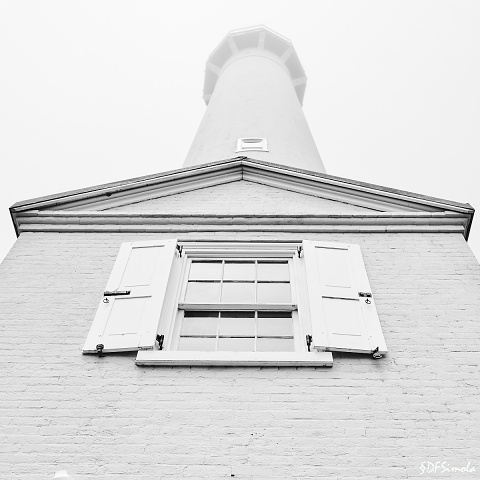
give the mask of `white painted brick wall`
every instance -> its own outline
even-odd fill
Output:
[[[160,237],[155,235],[24,233],[0,267],[0,338],[2,365],[0,380],[0,479],[51,480],[56,469],[66,469],[76,480],[213,479],[329,479],[362,480],[436,477],[420,472],[422,462],[446,461],[452,466],[476,465],[477,472],[442,475],[451,479],[480,478],[480,268],[460,234],[336,234],[309,236],[320,240],[360,243],[390,354],[378,362],[358,354],[334,354],[334,368],[152,368],[135,366],[132,353],[101,358],[81,355],[81,349],[121,242]],[[275,238],[272,233],[257,236],[264,239]],[[196,233],[181,238],[199,238]]]

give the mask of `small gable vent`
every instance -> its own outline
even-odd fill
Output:
[[[268,151],[267,140],[266,138],[253,138],[239,138],[237,142],[237,148],[236,152],[257,151]]]

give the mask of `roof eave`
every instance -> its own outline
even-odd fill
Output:
[[[114,194],[127,193],[136,189],[165,184],[184,183],[186,179],[209,174],[212,175],[224,173],[229,169],[253,168],[257,171],[285,175],[302,180],[312,181],[373,195],[377,194],[383,197],[411,202],[420,206],[425,205],[447,211],[451,211],[464,214],[468,218],[465,228],[465,238],[468,238],[474,214],[474,210],[469,203],[461,203],[381,186],[330,175],[248,158],[249,157],[236,157],[206,164],[187,167],[157,174],[134,178],[62,193],[36,198],[15,203],[10,209],[10,214],[18,237],[18,223],[16,217],[17,213],[33,210],[53,208],[57,209],[63,204],[81,203],[85,200],[86,206],[97,198],[108,197]]]
[[[63,203],[69,203],[73,197],[81,195],[91,197],[101,196],[110,193],[127,191],[148,183],[154,183],[181,178],[194,174],[200,174],[208,171],[221,170],[229,166],[244,165],[273,170],[287,172],[294,176],[301,177],[317,178],[326,183],[335,183],[352,188],[364,191],[378,192],[384,195],[400,196],[413,201],[421,202],[433,202],[440,208],[451,209],[455,211],[459,209],[465,213],[475,211],[469,203],[462,203],[382,186],[317,172],[310,171],[258,160],[251,159],[247,157],[234,157],[234,158],[222,160],[201,165],[192,166],[157,174],[134,178],[56,194],[26,200],[15,203],[10,209],[16,211],[53,205],[59,205]]]

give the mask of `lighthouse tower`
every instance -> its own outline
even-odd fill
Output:
[[[305,73],[291,42],[284,37],[262,26],[230,32],[208,58],[206,67],[203,97],[208,107],[183,165],[188,166],[245,155],[251,158],[319,172],[326,172],[302,110],[302,105],[306,84]]]

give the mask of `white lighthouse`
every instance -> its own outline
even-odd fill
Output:
[[[189,166],[245,155],[251,158],[321,172],[326,172],[302,110],[302,105],[306,84],[305,73],[291,42],[287,39],[263,26],[231,31],[211,54],[207,61],[203,97],[208,107],[183,166]]]
[[[231,32],[208,59],[204,96],[208,107],[183,168],[18,202],[9,209],[18,240],[0,267],[0,344],[2,349],[0,478],[44,478],[97,480],[184,479],[333,479],[414,478],[439,467],[473,474],[478,466],[480,412],[479,408],[480,268],[467,243],[474,212],[470,205],[326,174],[301,109],[306,76],[289,41],[263,27]]]

